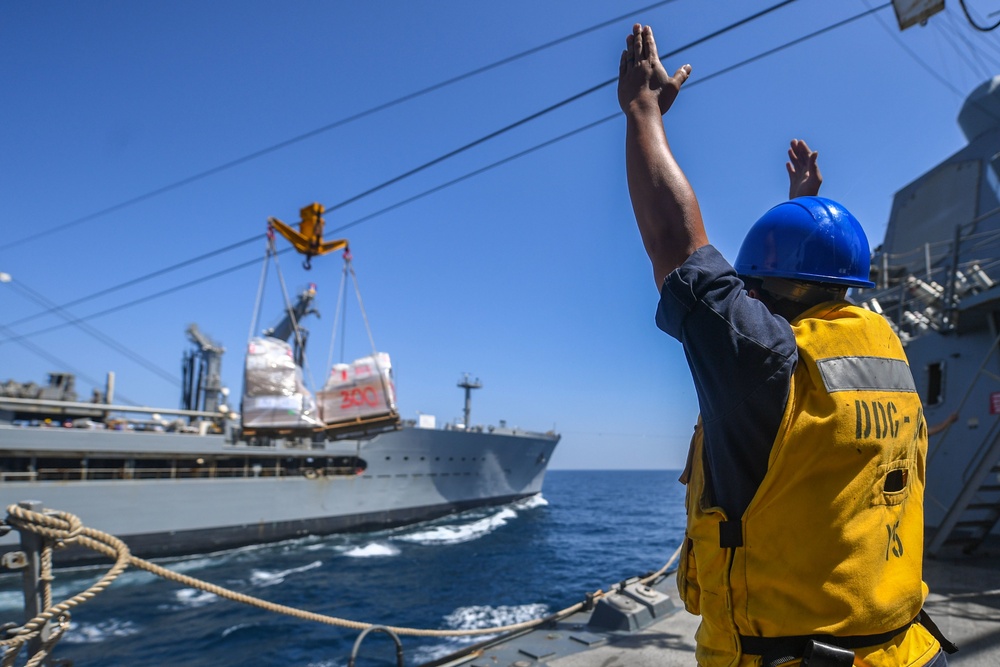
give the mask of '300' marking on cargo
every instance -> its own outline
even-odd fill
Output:
[[[377,407],[379,403],[378,395],[372,387],[366,387],[363,389],[355,388],[352,390],[343,390],[340,392],[342,401],[340,408],[343,409],[358,408],[366,406]]]

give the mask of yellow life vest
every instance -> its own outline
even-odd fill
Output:
[[[808,310],[791,324],[799,352],[784,414],[769,456],[767,472],[743,516],[731,522],[721,508],[711,506],[704,465],[701,423],[696,428],[689,457],[687,498],[688,526],[677,586],[689,612],[703,616],[696,638],[698,664],[702,667],[761,665],[761,657],[743,653],[741,637],[783,637],[820,634],[847,637],[876,635],[903,627],[918,615],[928,590],[922,581],[923,501],[927,436],[922,410],[901,344],[882,317],[844,302],[830,302]],[[915,623],[888,641],[854,650],[868,667],[922,666],[935,657],[940,645],[924,628]]]

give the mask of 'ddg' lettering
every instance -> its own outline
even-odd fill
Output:
[[[874,435],[874,439],[883,439],[887,437],[897,437],[899,430],[899,420],[895,418],[897,409],[893,402],[871,401],[869,405],[866,401],[855,400],[856,414],[856,439],[868,438]],[[874,424],[874,434],[872,433]]]

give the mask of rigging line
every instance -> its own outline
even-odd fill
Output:
[[[251,325],[247,340],[248,345],[253,338],[258,327],[263,298],[265,284],[271,253],[274,252],[274,244],[273,239],[269,233],[267,240],[267,247],[259,281],[257,294],[251,320]]]
[[[466,145],[448,153],[335,205],[327,208],[327,211],[337,209],[417,173],[471,148],[487,141],[615,82],[617,77],[612,78],[593,87]],[[161,275],[254,241],[257,235],[223,248],[219,249],[109,288],[88,296],[63,304],[62,307],[70,307]],[[664,54],[663,57],[671,57],[686,49],[699,45],[789,4],[797,0],[785,0]],[[36,319],[48,313],[40,312],[20,319],[9,324],[15,325]],[[635,11],[644,11],[658,7],[674,0],[666,0]],[[591,28],[552,42],[552,44],[567,40],[591,30]],[[497,62],[501,64],[530,53],[527,51]],[[22,239],[0,247],[0,250],[6,249],[27,239]],[[603,27],[624,17],[624,16],[599,25]],[[493,66],[487,66],[469,74],[481,72]],[[456,78],[442,83],[439,87],[460,79]],[[549,47],[543,46],[529,52],[533,53]],[[337,123],[347,123],[355,117],[353,117]],[[47,231],[55,231],[63,227],[56,227]],[[381,106],[373,109],[380,110]]]
[[[891,6],[893,2],[886,3],[829,25],[804,36],[794,39],[779,46],[763,52],[735,64],[726,67],[702,78],[692,84],[703,83],[728,73],[734,70],[761,59],[839,28]]]
[[[357,219],[332,230],[330,234],[338,234],[350,228],[361,224],[379,216],[500,166],[600,125],[613,120],[621,116],[621,112],[616,112],[608,116],[597,120],[468,173]],[[877,7],[870,9],[769,50],[756,55],[699,79],[691,80],[683,85],[685,89],[699,85],[736,69],[850,23],[890,6],[890,2]]]
[[[583,91],[534,113],[427,162],[338,203],[326,207],[327,212],[336,210],[418,173],[470,149],[486,142],[614,83],[618,80],[617,75]],[[797,0],[784,0],[776,4],[666,53],[661,57],[670,57],[726,33],[796,1]]]
[[[166,380],[179,387],[182,385],[181,380],[168,371],[101,331],[86,323],[77,321],[72,314],[55,306],[55,312],[69,323],[74,325],[99,342],[125,356]],[[53,307],[55,304],[45,296],[18,280],[10,284],[33,301],[45,307]]]
[[[129,308],[214,279],[257,264],[261,260],[257,258],[187,282],[138,299],[83,316],[76,318],[76,321],[86,321]],[[69,322],[57,325],[1,340],[0,345],[10,342],[14,342],[46,333],[69,326]],[[290,247],[275,253],[281,254],[293,251],[295,249]]]
[[[331,331],[331,338],[329,347],[327,368],[332,370],[333,364],[333,357],[336,340],[336,334],[341,314],[342,303],[346,312],[346,283],[348,274],[347,271],[347,258],[345,257],[345,262],[342,271],[341,281],[338,290],[338,295],[333,324]]]
[[[932,68],[928,65],[897,36],[891,27],[884,22],[881,17],[875,16],[882,27],[912,59],[940,83],[950,90],[960,99],[964,99],[964,94],[954,86],[946,79],[942,77]],[[868,0],[862,0],[865,5],[870,7]]]
[[[983,32],[989,32],[999,27],[1000,27],[1000,21],[999,21],[991,26],[981,26],[974,20],[969,11],[964,0],[959,0],[959,3],[969,23],[977,30]]]
[[[17,342],[31,352],[44,359],[60,370],[64,369],[97,387],[103,386],[103,382],[97,380],[58,357],[49,353],[39,346],[27,340],[18,340]],[[0,324],[0,331],[11,337],[11,341],[17,336],[16,332],[5,325]],[[132,405],[139,405],[119,392],[118,396],[122,402]]]
[[[423,198],[527,155],[619,117],[621,112],[616,113],[580,127],[480,168],[410,197],[402,200],[336,228],[330,232],[336,234],[355,226],[362,224],[374,218]]]
[[[241,157],[95,212],[0,246],[0,252],[47,235],[100,217],[177,189],[327,132],[373,114],[398,105],[464,80],[545,50],[605,27],[637,13],[648,11],[670,3],[676,0],[662,0],[546,43],[521,52],[375,106]]]
[[[559,136],[512,155],[401,201],[334,229],[331,233],[338,233],[417,200],[546,147],[619,117],[621,112],[617,112],[570,131]],[[890,6],[890,2],[870,9],[797,39],[791,41],[699,79],[685,84],[685,88],[691,88],[740,67],[862,18]],[[216,278],[254,264],[257,260],[247,262],[134,301],[88,315],[79,319],[90,319],[121,310]],[[6,341],[0,341],[0,345],[7,342],[61,328],[66,325],[59,325],[15,338],[10,338]],[[278,252],[278,254],[289,252],[294,248],[287,248]]]
[[[951,13],[945,13],[946,19],[953,22],[946,24],[942,23],[942,33],[948,33],[966,46],[968,53],[954,40],[948,39],[948,35],[944,35],[945,41],[974,74],[978,78],[990,78],[990,67],[985,63],[984,58],[992,59],[992,55],[976,48],[966,36],[952,23],[956,20]],[[996,61],[992,61],[992,66],[996,67]]]
[[[982,63],[987,70],[987,79],[991,74],[990,67],[996,67],[996,62],[992,57],[1000,54],[1000,50],[992,37],[984,35],[974,34],[975,44],[972,39],[966,37],[964,29],[965,25],[961,18],[953,12],[942,12],[941,15],[945,18],[947,30],[963,41],[968,48],[971,55],[985,57],[990,60],[990,64]]]
[[[243,246],[260,239],[260,235],[258,234],[246,239],[213,251],[203,254],[107,288],[83,297],[58,305],[53,305],[47,309],[8,323],[9,326],[16,326],[42,317],[58,309],[63,309],[75,306],[97,298],[146,281],[213,257],[223,253]]]

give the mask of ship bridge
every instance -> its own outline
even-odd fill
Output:
[[[872,254],[872,278],[877,287],[855,291],[852,296],[857,303],[886,317],[905,344],[929,332],[945,333],[1000,324],[985,321],[1000,293],[995,287],[1000,280],[1000,76],[996,76],[969,94],[957,119],[968,141],[968,145],[896,193],[884,241]]]

